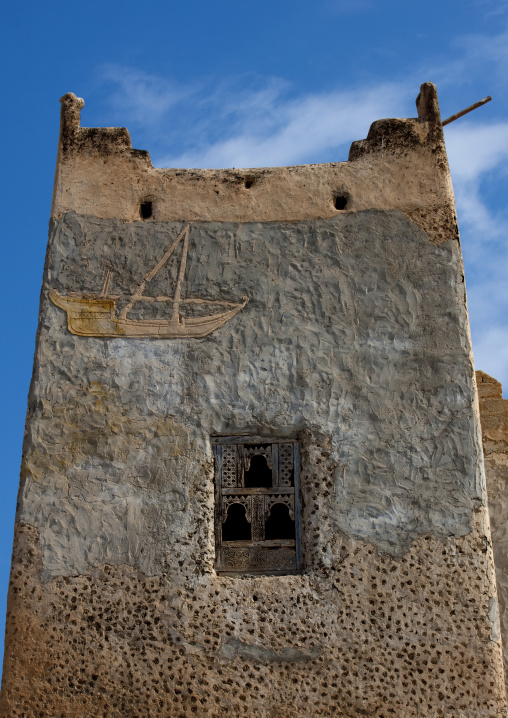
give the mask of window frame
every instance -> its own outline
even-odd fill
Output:
[[[298,440],[292,438],[264,437],[248,435],[213,435],[211,439],[214,455],[215,508],[214,516],[215,552],[215,570],[222,575],[288,575],[301,573],[302,567],[300,476],[300,453]],[[247,488],[238,484],[243,478],[243,466],[238,447],[267,445],[271,447],[272,488],[257,487]],[[236,496],[247,500],[246,516],[250,514],[251,541],[222,541],[222,530],[224,515],[224,496]],[[287,505],[290,512],[292,507],[295,525],[295,539],[277,539],[267,540],[259,537],[259,524],[263,522],[263,533],[270,504],[281,503]],[[237,445],[234,474],[236,485],[232,485],[232,476],[231,457],[226,467],[227,474],[225,478],[224,452],[223,448]],[[281,450],[282,445],[291,446],[293,486],[289,486],[284,475],[287,471],[287,462],[281,465],[281,454],[285,453],[287,459],[289,449]],[[291,502],[276,501],[267,502],[265,497],[278,497],[293,497]],[[244,558],[236,565],[232,565],[232,561],[227,559],[227,555],[231,556],[235,554]],[[291,555],[294,547],[294,556],[289,562],[288,551]],[[263,520],[259,517],[262,510]]]

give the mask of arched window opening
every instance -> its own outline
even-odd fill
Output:
[[[291,519],[289,512],[289,508],[286,504],[276,503],[271,508],[270,515],[265,524],[265,539],[270,540],[295,539],[295,521]]]
[[[229,506],[226,520],[223,524],[222,529],[222,541],[251,541],[251,526],[247,520],[245,506],[239,503],[235,503]]]
[[[265,456],[261,455],[255,455],[251,457],[249,469],[245,471],[244,478],[244,486],[247,488],[272,488],[272,471],[269,467]]]

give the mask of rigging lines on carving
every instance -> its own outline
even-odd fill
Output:
[[[52,288],[49,293],[52,302],[67,313],[68,329],[72,334],[89,337],[185,338],[199,338],[207,336],[221,327],[245,307],[249,300],[245,295],[240,302],[202,299],[197,297],[181,298],[187,262],[190,228],[188,224],[179,234],[157,264],[144,275],[143,280],[136,288],[121,311],[118,313],[118,303],[122,296],[110,294],[111,270],[107,270],[100,294],[82,293],[70,293],[64,296]],[[146,286],[164,266],[182,241],[182,251],[174,295],[172,296],[163,295],[155,297],[144,295]],[[128,316],[136,302],[172,302],[171,318],[167,319],[132,319]],[[180,311],[183,305],[193,305],[228,307],[225,311],[198,317],[184,317]]]

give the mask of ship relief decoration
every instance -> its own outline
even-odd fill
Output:
[[[187,225],[168,241],[166,250],[152,266],[148,266],[140,282],[122,293],[111,291],[112,284],[118,279],[122,269],[114,268],[116,258],[110,247],[106,263],[113,265],[103,269],[102,287],[99,292],[75,291],[59,292],[54,287],[50,289],[49,296],[53,304],[66,312],[68,329],[72,334],[84,337],[111,337],[160,338],[174,339],[183,338],[203,338],[222,327],[244,308],[250,299],[245,295],[238,301],[220,298],[216,299],[195,296],[186,289],[186,272],[188,264],[191,226]],[[207,264],[208,259],[202,252],[196,259],[195,264]],[[120,253],[119,259],[125,266],[129,264],[128,258]],[[135,268],[130,267],[130,275],[135,274]],[[163,294],[157,292],[162,283]],[[169,276],[163,277],[164,269]]]

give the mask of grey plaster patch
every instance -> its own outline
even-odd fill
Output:
[[[303,436],[302,491],[304,506],[318,505],[317,529],[324,557],[333,537],[341,532],[371,542],[378,550],[400,555],[418,535],[461,536],[470,531],[473,508],[482,497],[478,438],[473,408],[474,390],[460,249],[454,240],[436,246],[401,212],[371,210],[320,220],[289,223],[191,223],[189,255],[184,295],[234,301],[247,294],[249,304],[222,328],[203,340],[109,339],[76,337],[67,332],[65,312],[50,303],[47,292],[99,292],[104,270],[112,269],[111,293],[128,295],[161,257],[184,223],[129,222],[68,215],[52,223],[36,356],[36,377],[30,397],[20,520],[40,529],[46,576],[80,574],[93,565],[125,563],[155,575],[191,560],[198,571],[212,571],[214,556],[211,433]],[[313,445],[327,446],[333,488],[322,497],[318,486],[330,478],[305,449]],[[175,262],[156,276],[147,291],[153,295],[169,294],[177,273]]]
[[[490,637],[490,640],[497,642],[501,639],[501,633],[500,618],[499,605],[497,599],[494,597],[490,597],[489,601],[489,605],[488,618],[492,625],[492,629]]]
[[[264,648],[260,646],[248,644],[242,642],[234,639],[231,639],[221,646],[220,651],[221,655],[226,658],[232,660],[240,658],[246,661],[255,661],[265,663],[283,663],[287,662],[294,663],[307,662],[315,659],[323,653],[323,649],[318,647],[307,651],[303,651],[297,648],[292,647],[284,649],[277,653],[271,649]]]

